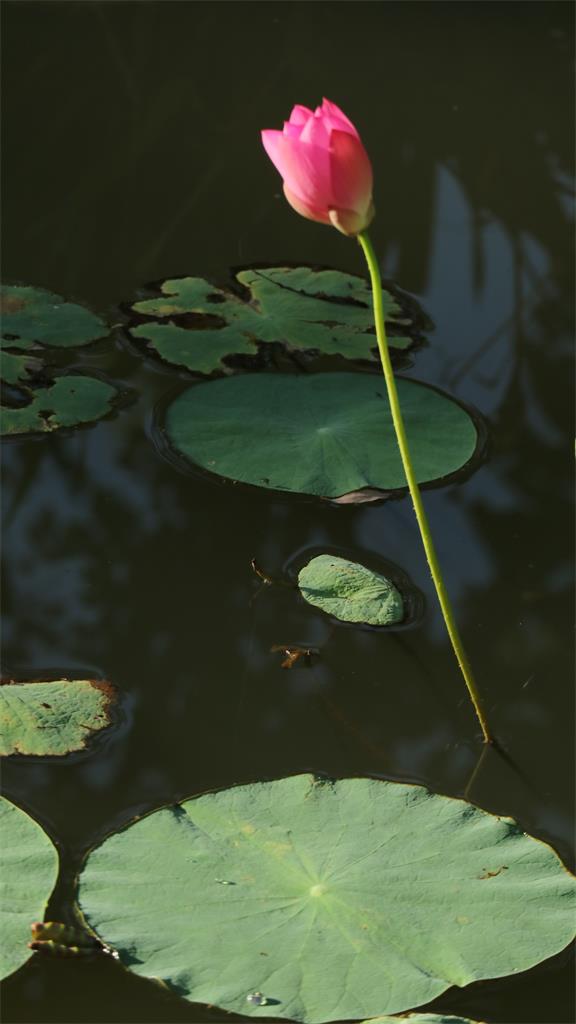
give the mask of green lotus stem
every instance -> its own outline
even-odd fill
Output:
[[[393,422],[403,465],[429,567],[452,646],[482,730],[484,744],[490,744],[494,742],[489,730],[481,699],[455,620],[440,568],[415,473],[411,457],[388,348],[383,310],[381,277],[375,253],[367,233],[361,232],[357,236],[366,258],[372,286],[374,314],[378,346],[390,404]]]

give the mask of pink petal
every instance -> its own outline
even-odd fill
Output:
[[[330,156],[331,178],[331,190],[334,200],[332,204],[336,209],[350,210],[362,214],[369,209],[372,197],[373,177],[370,161],[362,143],[357,136],[353,136],[346,131],[332,131],[331,136],[331,152]]]
[[[322,116],[315,116],[309,119],[302,129],[300,137],[301,142],[319,146],[328,149],[330,144],[330,129]]]
[[[312,207],[304,202],[284,185],[284,193],[288,202],[296,212],[305,217],[312,220],[327,224],[331,223],[330,214],[324,210]]]
[[[322,112],[330,121],[330,126],[338,130],[347,131],[359,139],[359,134],[356,128],[336,104],[324,98],[321,107]]]
[[[313,116],[313,112],[303,105],[295,105],[292,110],[289,120],[289,123],[299,125],[305,124],[308,119]]]
[[[276,168],[282,173],[280,165],[282,159],[279,146],[279,141],[284,137],[282,132],[274,129],[261,130],[261,136],[262,142],[267,154]]]
[[[287,137],[299,139],[302,132],[304,126],[298,125],[288,122],[284,122],[283,133]]]
[[[328,149],[288,137],[281,132],[273,130],[266,130],[261,133],[264,147],[271,160],[281,175],[287,188],[303,203],[316,210],[323,210],[327,212],[329,207],[335,205],[331,189],[331,172],[330,168],[331,156]]]
[[[362,213],[341,209],[332,209],[330,212],[330,223],[342,233],[348,236],[356,236],[367,228],[375,215],[374,203],[370,203],[368,209]]]

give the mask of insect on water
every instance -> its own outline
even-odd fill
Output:
[[[276,644],[271,647],[271,652],[277,653],[278,652],[284,655],[284,659],[280,666],[285,669],[291,669],[296,662],[303,658],[307,666],[311,665],[313,656],[319,653],[317,648],[294,645],[289,646],[281,644]]]

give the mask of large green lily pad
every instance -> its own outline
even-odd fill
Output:
[[[331,373],[300,375],[262,373],[239,375],[190,387],[171,404],[165,417],[165,433],[173,449],[194,464],[227,478],[269,488],[333,498],[368,488],[389,491],[406,486],[384,382],[379,375],[363,373]],[[462,468],[474,455],[478,441],[477,430],[469,414],[450,398],[413,380],[398,379],[398,389],[417,477],[420,482],[436,481]]]
[[[20,407],[3,407],[0,411],[1,431],[3,435],[16,435],[26,433],[48,433],[61,428],[75,426],[96,421],[109,414],[119,396],[119,392],[113,385],[93,376],[72,374],[57,377],[50,386],[34,389],[31,403]]]
[[[316,1022],[390,1014],[424,1004],[450,987],[521,971],[560,951],[574,935],[574,880],[549,846],[524,834],[512,820],[495,817],[463,801],[433,794],[421,787],[361,778],[329,782],[302,775],[210,793],[157,811],[113,835],[90,853],[79,877],[78,902],[88,924],[136,974],[162,980],[186,998],[252,1016],[271,1016]]]
[[[390,580],[360,564],[331,554],[320,554],[311,559],[298,573],[298,586],[306,601],[343,622],[362,623],[378,626],[386,626],[401,622],[404,616],[404,606],[402,596]]]
[[[214,286],[202,278],[190,277],[166,280],[161,285],[162,296],[133,303],[132,312],[151,319],[130,327],[130,335],[145,342],[148,349],[169,363],[202,374],[227,371],[226,358],[235,355],[257,355],[257,342],[281,343],[292,351],[312,350],[353,359],[371,360],[375,358],[376,338],[374,333],[371,292],[363,278],[333,270],[318,271],[308,267],[274,267],[239,271],[235,281],[250,293],[246,299]],[[385,315],[392,333],[389,343],[392,348],[405,349],[411,346],[416,331],[412,313],[388,292],[383,291]],[[399,325],[408,332],[398,335]]]
[[[46,905],[54,886],[58,872],[58,854],[50,839],[39,825],[21,809],[5,798],[0,797],[0,831],[2,838],[0,845],[0,977],[5,977],[16,970],[29,959],[31,954],[28,946],[31,924],[44,915]]]
[[[110,724],[110,708],[116,697],[110,684],[95,680],[76,680],[61,679],[20,682],[9,681],[0,684],[0,754],[4,756],[15,754],[42,756],[60,756],[83,749],[92,736]]]

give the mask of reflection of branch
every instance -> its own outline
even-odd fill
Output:
[[[490,747],[489,745],[484,744],[481,749],[480,755],[477,761],[464,791],[464,798],[468,801],[470,793],[482,766]]]
[[[498,740],[494,739],[490,744],[484,744],[482,748],[477,762],[472,772],[463,794],[467,800],[471,790],[477,778],[489,750],[492,750],[512,771],[524,784],[529,791],[537,795],[540,799],[545,800],[544,794],[537,788],[529,777]]]
[[[338,704],[325,695],[320,695],[319,700],[332,718],[345,727],[346,731],[354,737],[354,740],[380,762],[387,764],[389,760],[389,753],[382,747],[374,743],[367,737],[364,734],[360,727],[352,720],[348,716]]]
[[[412,659],[422,677],[427,678],[428,682],[433,689],[436,697],[443,705],[446,712],[453,716],[455,707],[462,705],[462,700],[456,704],[448,701],[444,692],[437,687],[436,683],[437,677],[430,669],[426,659],[420,656],[415,648],[408,644],[404,635],[399,632],[393,632],[391,637],[402,650],[405,655]]]
[[[520,239],[514,235],[511,240],[514,259],[513,288],[514,292],[514,303],[512,313],[505,318],[500,324],[476,349],[449,378],[448,382],[451,388],[456,386],[465,375],[470,371],[477,361],[485,356],[508,329],[514,328],[515,340],[518,346],[523,333],[524,313],[524,277],[528,276],[531,280],[531,287],[534,292],[544,292],[546,288],[546,279],[530,262]]]
[[[507,330],[515,323],[515,311],[512,314],[508,315],[495,331],[490,334],[460,366],[456,372],[452,374],[448,381],[450,387],[454,387],[472,368],[478,360],[484,356]]]

